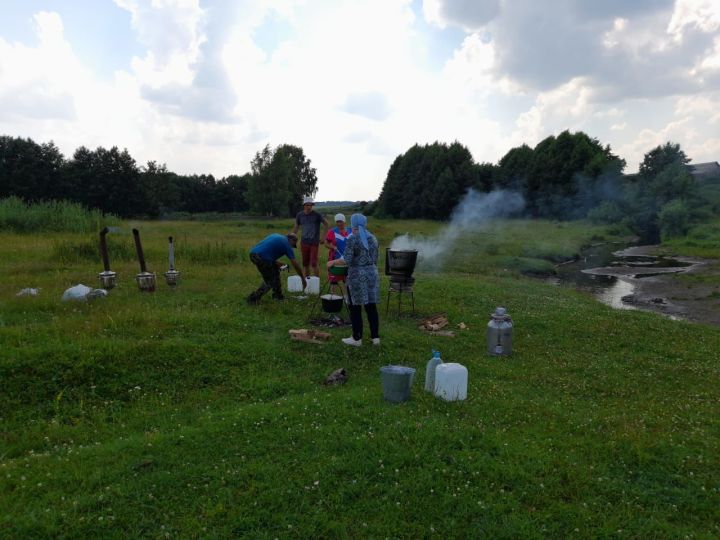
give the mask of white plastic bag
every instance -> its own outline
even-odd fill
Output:
[[[30,296],[38,296],[39,294],[40,289],[38,288],[22,288],[16,295],[17,297]]]
[[[93,289],[83,284],[79,284],[66,290],[63,294],[61,300],[64,301],[86,301],[88,295]]]

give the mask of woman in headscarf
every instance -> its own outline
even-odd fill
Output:
[[[349,295],[349,306],[353,336],[341,340],[345,345],[358,346],[362,344],[363,329],[362,306],[364,306],[370,328],[370,334],[373,345],[380,345],[379,330],[379,318],[377,305],[380,301],[379,276],[377,268],[378,252],[378,242],[374,235],[366,230],[367,218],[361,214],[353,214],[351,218],[352,235],[347,238],[343,257],[328,262],[328,267],[337,264],[347,264],[348,268],[347,284]]]

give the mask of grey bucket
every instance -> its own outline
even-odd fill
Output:
[[[388,401],[395,403],[399,403],[409,400],[414,375],[416,370],[407,366],[388,365],[380,368],[383,393],[383,397]]]

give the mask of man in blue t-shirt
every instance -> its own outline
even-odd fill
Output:
[[[297,237],[293,232],[285,236],[275,233],[269,235],[250,250],[250,259],[255,265],[262,276],[263,282],[258,289],[247,297],[247,304],[257,304],[261,298],[268,290],[273,289],[273,298],[277,300],[283,299],[279,270],[283,265],[277,260],[285,255],[301,278],[303,291],[307,285],[303,272],[296,260],[293,249],[297,246]]]

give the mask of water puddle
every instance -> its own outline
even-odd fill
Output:
[[[591,291],[598,300],[616,309],[644,309],[650,311],[658,311],[637,304],[635,295],[640,280],[651,278],[662,274],[683,272],[693,263],[675,258],[637,254],[635,248],[620,244],[600,244],[587,249],[578,260],[558,265],[556,283],[569,283],[581,289]],[[654,298],[652,302],[663,304],[663,298]]]

